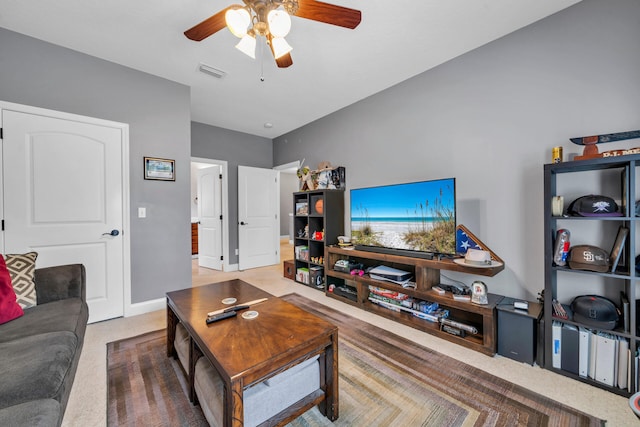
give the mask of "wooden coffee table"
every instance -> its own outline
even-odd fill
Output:
[[[243,426],[243,393],[245,389],[319,354],[320,368],[320,389],[269,421],[269,425],[284,425],[317,404],[323,414],[332,421],[338,419],[338,328],[332,324],[268,293],[240,280],[231,280],[167,293],[167,352],[169,357],[175,357],[174,341],[177,322],[181,322],[190,335],[189,380],[190,400],[194,399],[194,376],[196,359],[201,355],[207,358],[217,370],[224,384],[224,426]],[[229,307],[221,302],[226,298],[236,298],[238,304],[262,298],[269,299],[251,308],[260,314],[252,320],[241,318],[241,310],[237,316],[206,325],[207,312]]]

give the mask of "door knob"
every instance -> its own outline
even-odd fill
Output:
[[[240,225],[247,225],[249,224],[243,221],[242,222],[241,220]]]
[[[120,234],[118,230],[114,229],[107,233],[103,233],[102,236],[108,235],[113,236],[118,236]]]

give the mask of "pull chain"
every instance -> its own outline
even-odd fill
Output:
[[[263,82],[265,81],[264,74],[264,52],[263,54],[264,48],[264,44],[262,43],[260,43],[260,57],[261,59],[260,64],[261,68],[260,73],[260,81]]]

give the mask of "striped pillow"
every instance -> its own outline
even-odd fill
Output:
[[[34,279],[35,267],[35,262],[38,254],[35,251],[23,254],[5,254],[4,256],[7,268],[10,274],[12,285],[16,294],[18,304],[24,309],[37,305],[37,299]]]

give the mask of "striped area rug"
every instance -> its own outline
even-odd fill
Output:
[[[284,299],[339,326],[339,419],[332,424],[314,408],[291,423],[291,427],[339,426],[602,426],[603,421],[549,399],[396,335],[296,294],[289,294]],[[140,336],[108,344],[107,353],[108,385],[108,426],[198,426],[207,424],[199,408],[192,406],[187,399],[183,373],[175,360],[166,357],[165,331],[161,330]]]

